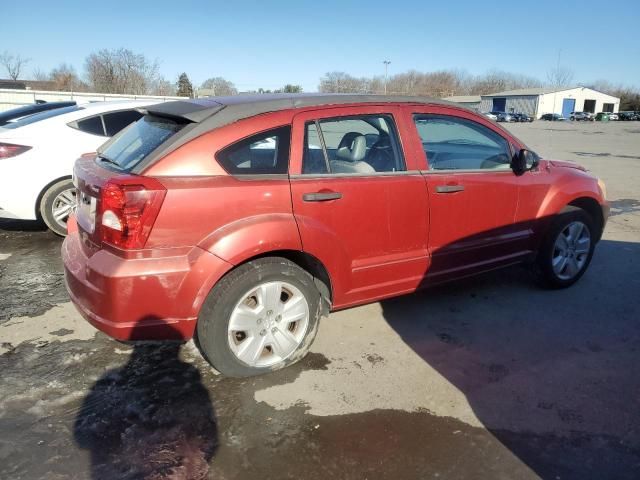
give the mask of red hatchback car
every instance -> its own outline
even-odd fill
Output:
[[[572,285],[585,272],[605,224],[608,211],[603,184],[575,163],[541,159],[501,126],[470,110],[438,100],[407,97],[353,95],[280,95],[175,101],[146,108],[144,117],[111,139],[96,154],[78,159],[73,173],[79,201],[77,216],[62,247],[68,292],[78,309],[95,327],[120,340],[190,338],[195,335],[201,352],[220,372],[232,376],[248,376],[281,368],[303,358],[316,334],[320,317],[328,312],[407,293],[434,284],[520,262],[531,262],[545,285],[558,288]]]

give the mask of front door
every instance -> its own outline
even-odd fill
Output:
[[[427,239],[428,207],[425,180],[408,156],[404,155],[396,117],[397,109],[389,106],[360,106],[338,108],[301,113],[294,118],[292,141],[290,174],[293,208],[304,250],[323,262],[329,271],[334,294],[333,303],[337,308],[372,299],[414,290],[421,282],[427,267]]]
[[[531,231],[529,225],[515,223],[521,177],[516,176],[511,169],[511,160],[514,153],[508,139],[497,130],[477,121],[474,116],[439,108],[436,113],[413,113],[413,118],[429,167],[424,173],[428,186],[430,211],[429,249],[431,257],[429,278],[436,281],[472,273],[514,261],[529,251]]]

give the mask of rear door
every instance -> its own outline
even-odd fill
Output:
[[[434,280],[444,280],[511,262],[530,251],[531,229],[527,223],[515,223],[522,178],[513,173],[510,164],[515,151],[508,138],[488,122],[464,111],[433,106],[412,108],[410,116],[419,140],[419,153],[428,162],[424,174],[428,187],[431,218],[429,236],[429,249],[432,260],[428,276]]]
[[[292,140],[290,175],[293,207],[304,250],[321,260],[329,268],[334,294],[334,307],[340,307],[415,289],[421,283],[427,267],[427,238],[428,208],[425,182],[411,157],[405,156],[403,150],[402,126],[398,122],[398,109],[388,106],[359,106],[328,109],[301,113],[294,118]]]

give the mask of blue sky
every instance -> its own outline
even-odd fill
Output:
[[[29,72],[37,67],[46,71],[63,62],[73,64],[81,74],[85,57],[97,49],[125,47],[159,61],[161,73],[172,82],[184,70],[196,85],[211,76],[222,76],[234,82],[239,90],[280,87],[286,83],[301,84],[305,91],[315,91],[324,72],[338,70],[358,76],[369,76],[384,73],[383,60],[390,59],[389,74],[412,70],[460,69],[476,75],[495,68],[545,79],[547,71],[555,65],[560,49],[562,65],[573,69],[575,82],[587,83],[599,79],[640,87],[640,40],[638,24],[640,20],[640,1],[576,2],[554,1],[504,2],[400,0],[392,1],[305,0],[289,1],[152,1],[59,2],[32,0],[27,6],[14,1],[1,6],[0,49],[31,58]]]

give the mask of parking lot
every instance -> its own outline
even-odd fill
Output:
[[[395,299],[338,312],[323,320],[310,354],[296,366],[266,376],[240,380],[219,377],[204,361],[191,342],[183,346],[147,343],[131,346],[113,341],[84,322],[66,297],[59,251],[61,240],[32,223],[2,221],[0,230],[0,478],[82,479],[87,478],[338,478],[342,479],[411,478],[640,478],[640,324],[640,122],[540,122],[505,125],[543,157],[578,161],[606,182],[613,211],[588,273],[572,288],[560,291],[541,291],[524,268],[513,268]]]

